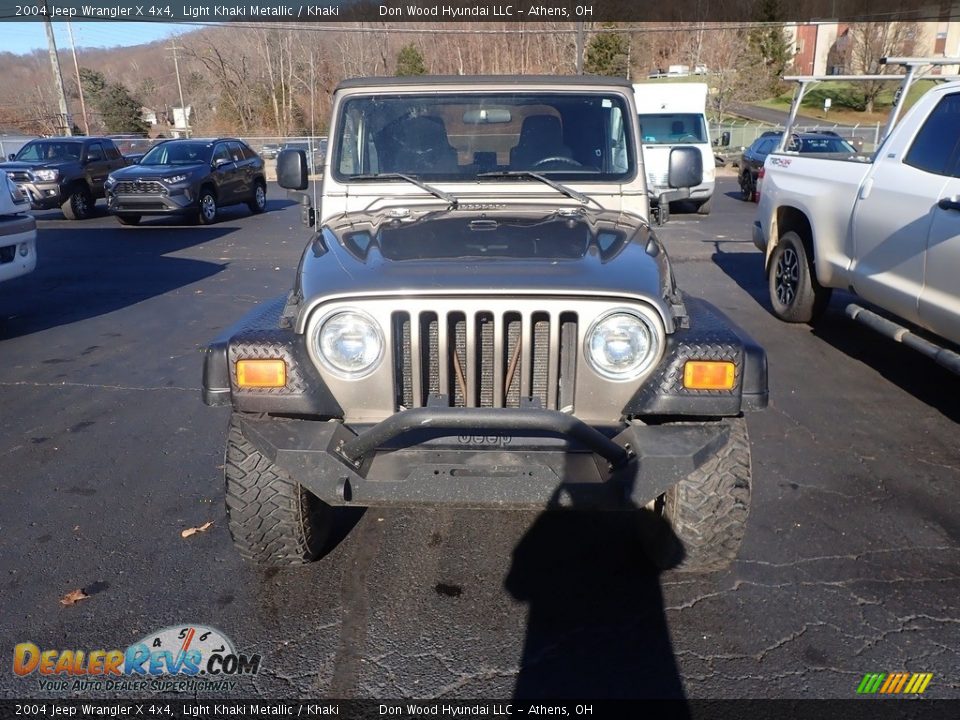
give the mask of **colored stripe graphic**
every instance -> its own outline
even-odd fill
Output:
[[[856,691],[859,694],[923,694],[933,677],[931,673],[912,673],[902,672],[889,674],[881,673],[869,673],[864,675]]]

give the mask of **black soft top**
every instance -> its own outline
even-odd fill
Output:
[[[438,76],[423,75],[404,77],[374,77],[352,78],[341,81],[335,90],[381,86],[419,86],[472,84],[477,85],[534,85],[553,84],[573,87],[604,86],[632,90],[632,85],[628,79],[588,75],[579,76],[519,75],[448,75]]]

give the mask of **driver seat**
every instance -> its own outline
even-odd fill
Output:
[[[559,118],[552,115],[533,115],[524,119],[517,145],[510,152],[510,168],[516,170],[533,170],[536,163],[547,158],[556,157],[572,158],[572,151],[563,141],[563,133]]]

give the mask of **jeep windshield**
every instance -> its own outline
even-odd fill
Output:
[[[139,164],[144,165],[180,165],[207,164],[211,163],[213,145],[209,142],[201,141],[173,141],[163,143],[154,147],[144,155]]]
[[[61,160],[80,160],[82,142],[50,141],[38,141],[29,143],[23,147],[15,157],[16,161],[37,161],[41,162]]]
[[[558,180],[611,183],[627,181],[635,172],[634,151],[626,102],[621,95],[607,92],[541,93],[503,91],[484,93],[376,95],[349,98],[342,103],[332,169],[338,182],[376,181],[378,175],[402,174],[430,181],[468,182],[492,178],[506,172],[537,173]]]

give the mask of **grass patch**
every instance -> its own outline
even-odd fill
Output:
[[[887,88],[882,91],[874,103],[874,110],[871,114],[866,112],[860,83],[826,81],[813,86],[808,89],[798,114],[805,117],[844,123],[873,123],[886,121],[893,103],[895,93],[899,88],[898,81],[892,81]],[[759,106],[788,112],[792,102],[793,94],[792,90],[776,97],[754,103]],[[909,109],[923,94],[936,85],[934,80],[920,80],[913,85],[907,97],[903,110]],[[824,113],[824,102],[825,98],[831,98],[832,106],[828,112]]]

